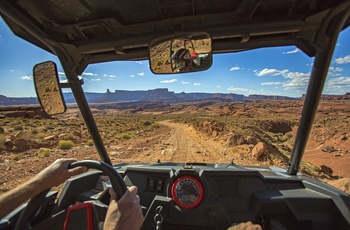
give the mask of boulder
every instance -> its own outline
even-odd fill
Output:
[[[5,138],[4,144],[7,151],[12,151],[14,144],[12,140],[8,138],[6,140]]]
[[[331,177],[332,177],[333,171],[331,168],[325,165],[321,165],[320,167],[322,172]]]
[[[20,152],[25,151],[30,149],[30,145],[29,141],[23,138],[20,138],[15,140],[14,145],[13,151],[18,152]]]
[[[246,140],[244,139],[243,135],[237,134],[233,134],[235,135],[230,136],[227,141],[227,145],[230,147],[240,145],[247,144]]]
[[[35,119],[39,119],[39,120],[44,118],[40,115],[36,114],[33,118]]]
[[[262,142],[260,142],[255,145],[255,146],[252,150],[252,154],[253,158],[257,159],[258,161],[263,155],[268,153],[268,148],[266,144]]]
[[[251,136],[248,136],[246,139],[247,143],[250,144],[254,145],[254,146],[258,143],[257,139]]]
[[[56,135],[52,135],[48,136],[42,139],[45,140],[52,140],[56,139]]]
[[[323,153],[324,152],[326,152],[330,153],[335,151],[334,147],[332,146],[326,146],[322,148]]]
[[[80,131],[74,130],[73,133],[74,136],[81,138],[82,137],[82,133]]]
[[[34,118],[34,117],[36,114],[36,112],[34,111],[27,111],[26,113],[26,117],[29,118]]]

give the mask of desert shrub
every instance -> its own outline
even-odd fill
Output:
[[[64,140],[74,140],[75,139],[74,135],[69,133],[70,134],[66,134],[61,137],[63,141]]]
[[[93,146],[94,144],[93,140],[88,140],[86,143],[87,146]]]
[[[43,133],[38,133],[37,135],[36,133],[36,138],[39,139],[44,139],[47,135]]]
[[[14,130],[23,130],[23,126],[19,125],[15,125],[17,126],[14,126]]]
[[[43,157],[48,157],[52,154],[51,153],[50,149],[42,148],[37,152],[37,154],[38,156]]]
[[[152,123],[148,121],[146,121],[142,124],[145,126],[150,126]]]
[[[24,159],[25,155],[24,153],[20,153],[18,154],[17,155],[17,160],[21,160]]]
[[[217,123],[216,121],[217,125],[223,128],[227,125],[226,124],[224,121],[217,121]]]
[[[32,135],[33,133],[34,135],[39,133],[40,132],[36,129],[32,129],[31,131]]]
[[[66,150],[71,148],[75,145],[74,144],[72,141],[68,140],[60,140],[58,144],[58,148],[64,150]]]
[[[46,127],[46,129],[55,129],[56,126],[53,124],[48,124]]]
[[[159,124],[155,123],[157,124],[153,124],[146,126],[143,127],[143,130],[148,131],[152,131],[158,128],[159,128]]]
[[[6,135],[2,133],[0,133],[0,145],[3,144],[6,138]]]
[[[132,137],[132,135],[128,133],[125,133],[121,135],[121,138],[124,139],[131,139]]]

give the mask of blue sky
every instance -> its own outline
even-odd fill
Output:
[[[116,90],[143,90],[159,88],[166,88],[177,93],[185,92],[233,93],[247,95],[253,94],[276,95],[299,97],[305,92],[312,66],[313,59],[302,53],[295,47],[281,47],[261,49],[232,54],[222,54],[214,56],[212,67],[208,70],[194,73],[170,75],[154,75],[149,69],[149,64],[148,60],[141,61],[115,62],[91,65],[82,74],[85,83],[83,87],[86,92],[104,92],[108,89],[112,92]],[[64,79],[64,74],[56,57],[13,35],[13,34],[0,17],[0,95],[11,97],[30,97],[35,95],[32,77],[33,66],[38,63],[49,60],[55,61],[58,65],[61,78]],[[350,91],[350,27],[339,37],[323,93],[328,94],[344,94]]]

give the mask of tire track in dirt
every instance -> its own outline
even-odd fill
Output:
[[[163,149],[158,157],[162,162],[170,161],[173,162],[196,162],[227,163],[231,161],[224,155],[226,148],[219,143],[197,132],[190,126],[186,124],[172,122],[172,121],[167,120],[159,123],[168,127],[172,130],[169,133],[162,141],[169,148]]]

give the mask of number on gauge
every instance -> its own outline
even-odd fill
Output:
[[[199,205],[202,200],[203,196],[203,189],[202,185],[199,180],[191,176],[183,176],[179,178],[173,183],[171,191],[172,197],[174,201],[178,206],[182,208],[189,209],[193,208]]]

